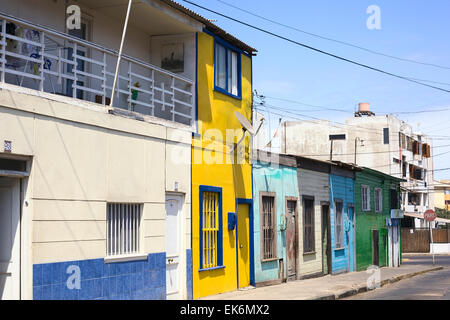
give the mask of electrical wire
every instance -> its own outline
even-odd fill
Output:
[[[215,0],[225,5],[259,18],[277,25],[302,33],[325,40],[330,41],[358,49],[374,54],[406,62],[435,67],[438,68],[450,70],[450,67],[440,65],[426,62],[422,62],[415,60],[403,58],[387,54],[347,42],[327,37],[300,29],[268,18],[257,14],[253,12],[240,8],[222,0]],[[421,81],[433,82],[439,84],[450,85],[449,83],[443,83],[432,81],[411,78],[411,79]]]
[[[294,44],[319,53],[325,55],[326,55],[345,62],[361,67],[380,73],[387,75],[413,83],[440,91],[450,93],[450,90],[420,82],[404,76],[399,75],[374,67],[343,57],[337,55],[302,43],[259,27],[253,25],[231,17],[216,11],[197,4],[191,1],[183,0],[185,2],[197,7],[241,24],[259,31]]]

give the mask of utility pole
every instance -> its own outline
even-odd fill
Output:
[[[358,137],[355,138],[355,144],[354,163],[356,166],[357,162],[356,163],[357,159],[357,142],[359,141],[361,144],[361,146],[365,146],[363,145],[364,141],[365,140],[362,140]]]

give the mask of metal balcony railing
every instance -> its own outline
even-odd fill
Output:
[[[72,97],[105,105],[109,105],[112,92],[112,85],[118,54],[114,51],[82,39],[73,36],[0,13],[0,81],[50,93]],[[195,86],[193,81],[125,54],[122,59],[117,85],[114,107],[136,112],[192,126],[194,117]]]

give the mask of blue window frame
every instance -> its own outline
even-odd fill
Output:
[[[200,271],[223,268],[223,243],[222,238],[223,234],[222,211],[222,188],[207,186],[199,186],[199,213],[200,217],[199,232]]]
[[[215,90],[238,99],[241,99],[242,95],[241,78],[241,52],[226,42],[218,38],[215,38],[215,44],[214,48],[215,52],[214,57],[214,78]]]

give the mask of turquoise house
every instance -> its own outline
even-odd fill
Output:
[[[330,201],[331,250],[332,272],[333,274],[345,272],[351,272],[356,270],[355,248],[355,233],[354,186],[355,172],[356,168],[350,165],[339,162],[334,162],[329,177]]]
[[[298,204],[299,196],[298,191],[296,158],[284,155],[257,151],[252,169],[253,179],[254,243],[254,273],[253,278],[256,286],[275,284],[283,281],[296,279],[297,261],[296,249],[298,248],[297,226],[298,222]]]

